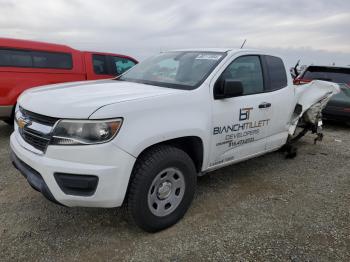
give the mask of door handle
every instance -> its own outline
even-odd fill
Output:
[[[267,108],[271,107],[271,103],[263,102],[265,103],[261,103],[259,106],[259,108]]]

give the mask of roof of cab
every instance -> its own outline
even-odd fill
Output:
[[[199,51],[197,52],[226,52],[231,50],[232,49],[224,48],[185,48],[187,49],[182,49],[170,50],[170,51],[187,52],[195,51],[195,52]]]
[[[186,49],[182,49],[170,50],[171,53],[171,51],[178,52],[217,52],[228,53],[247,52],[256,52],[260,50],[252,49],[248,49],[230,48],[188,48]]]
[[[32,49],[46,51],[56,51],[67,52],[78,51],[66,45],[48,43],[44,42],[25,40],[18,39],[4,38],[0,38],[0,47],[13,48],[18,48],[31,50]]]

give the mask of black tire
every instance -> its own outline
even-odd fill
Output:
[[[165,145],[161,145],[150,149],[141,155],[137,161],[133,170],[128,192],[126,207],[129,219],[145,231],[150,232],[156,232],[171,226],[178,222],[184,215],[188,209],[193,199],[195,193],[197,178],[196,170],[192,159],[183,151],[177,148]],[[154,191],[154,182],[161,173],[170,168],[174,168],[180,172],[185,183],[183,195],[181,200],[177,200],[178,204],[173,206],[175,209],[169,214],[162,216],[158,216],[152,213],[149,203],[149,196],[152,186]]]

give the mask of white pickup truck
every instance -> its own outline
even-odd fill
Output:
[[[15,114],[15,130],[11,137],[11,156],[13,164],[26,178],[31,186],[52,201],[65,206],[103,207],[107,208],[125,206],[133,221],[144,230],[154,232],[173,225],[186,213],[195,193],[197,176],[213,170],[276,150],[293,141],[297,126],[304,127],[303,135],[308,129],[320,134],[320,112],[332,95],[340,91],[336,84],[318,81],[302,86],[294,86],[281,58],[264,52],[240,49],[195,49],[164,52],[146,60],[116,79],[86,82],[61,84],[31,89],[22,94],[18,101]]]

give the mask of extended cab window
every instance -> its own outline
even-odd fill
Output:
[[[287,86],[287,77],[285,67],[283,62],[280,58],[272,56],[264,56],[267,68],[267,72],[269,77],[269,82],[267,86],[266,87],[266,91],[271,91],[281,89]]]
[[[107,57],[106,55],[102,55],[94,54],[93,57],[93,67],[95,74],[102,75],[106,75],[110,74],[108,71],[108,66]]]
[[[135,62],[129,59],[115,56],[111,56],[112,61],[113,75],[120,75],[127,71],[131,68],[136,64]]]
[[[264,92],[264,81],[262,69],[260,60],[259,56],[254,56],[248,55],[250,56],[243,56],[238,58],[231,63],[225,70],[219,79],[228,79],[242,82],[243,88],[243,95],[248,95],[253,94],[260,93]]]
[[[41,51],[33,51],[10,49],[0,49],[0,66],[13,67],[23,67],[38,68],[61,69],[71,69],[73,65],[72,58],[71,54],[51,52]]]

